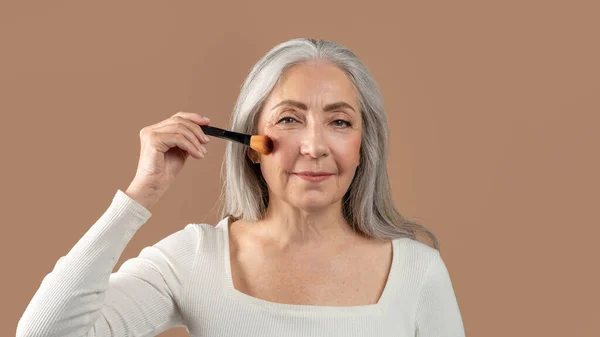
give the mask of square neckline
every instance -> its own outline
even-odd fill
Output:
[[[396,290],[392,288],[393,282],[397,284],[396,280],[399,266],[399,250],[398,241],[409,238],[392,239],[392,260],[390,268],[384,288],[377,302],[373,304],[346,306],[311,305],[297,304],[290,304],[270,301],[252,296],[242,292],[236,289],[233,283],[231,264],[231,256],[229,240],[229,216],[217,223],[217,227],[222,227],[222,244],[224,263],[224,285],[226,295],[231,299],[241,303],[255,306],[259,308],[273,312],[301,315],[316,315],[323,316],[324,314],[333,316],[348,315],[372,315],[381,314],[392,298]]]

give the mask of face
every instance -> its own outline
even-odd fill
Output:
[[[335,66],[327,63],[298,64],[287,70],[266,101],[259,115],[258,133],[270,136],[275,144],[275,150],[269,155],[263,155],[259,157],[261,171],[268,185],[270,203],[282,201],[303,210],[316,211],[340,203],[354,176],[360,157],[362,121],[356,88],[344,72]]]

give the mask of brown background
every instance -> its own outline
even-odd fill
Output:
[[[362,58],[382,87],[392,131],[389,169],[394,200],[404,216],[427,225],[438,235],[469,336],[588,336],[600,334],[600,277],[597,248],[599,195],[600,93],[599,7],[595,1],[500,1],[484,5],[481,1],[395,2],[304,1],[287,3],[263,0],[234,4],[184,1],[22,2],[0,4],[0,90],[2,169],[1,253],[3,302],[0,336],[14,335],[17,321],[45,275],[107,208],[117,189],[126,189],[136,169],[140,129],[181,111],[194,111],[211,117],[213,125],[226,125],[241,84],[252,65],[274,45],[294,37],[330,38],[351,48]],[[138,254],[141,249],[193,222],[216,223],[224,140],[211,141],[207,159],[191,160],[167,195],[153,210],[153,217],[135,235],[116,266]],[[174,329],[161,336],[186,336],[185,329]]]

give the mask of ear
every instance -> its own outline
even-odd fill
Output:
[[[250,148],[249,148],[247,152],[247,154],[252,163],[257,164],[261,163],[260,162],[260,155],[254,150]]]

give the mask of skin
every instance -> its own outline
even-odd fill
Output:
[[[258,132],[270,136],[276,145],[270,155],[261,155],[253,151],[249,152],[250,159],[258,163],[269,189],[269,204],[264,218],[251,223],[240,220],[230,224],[230,240],[232,275],[235,288],[250,295],[276,302],[324,305],[355,305],[376,303],[383,289],[391,263],[392,248],[389,240],[382,242],[367,238],[354,231],[342,215],[342,199],[349,187],[359,164],[362,132],[362,120],[356,88],[344,72],[332,64],[312,62],[291,67],[285,73],[266,101],[259,115]],[[323,171],[333,173],[327,180],[320,182],[307,182],[292,173],[302,171]]]
[[[275,143],[275,150],[269,155],[260,155],[253,151],[250,156],[260,163],[260,167],[269,189],[269,204],[264,218],[251,225],[255,235],[284,251],[287,247],[299,247],[311,248],[320,247],[324,243],[331,244],[346,242],[351,238],[358,238],[342,215],[342,198],[348,189],[359,164],[362,133],[362,120],[357,91],[354,85],[343,71],[330,63],[314,62],[296,65],[288,69],[267,99],[259,115],[258,127],[259,133],[269,135]],[[334,175],[319,183],[305,181],[292,173],[302,171],[326,171]]]

